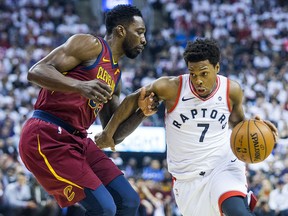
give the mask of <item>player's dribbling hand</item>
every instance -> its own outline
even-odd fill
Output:
[[[262,121],[270,128],[272,132],[274,137],[274,141],[276,142],[278,138],[278,130],[275,125],[271,122],[267,120],[263,120],[259,117],[261,116],[256,115],[258,116],[255,116],[255,119],[258,120]]]
[[[94,136],[94,140],[97,146],[101,149],[107,148],[111,147],[109,148],[113,151],[116,151],[115,146],[115,144],[113,138],[107,135],[108,134],[104,131],[99,133],[98,133]]]
[[[142,111],[145,116],[150,116],[154,114],[158,111],[159,100],[157,96],[152,92],[148,95],[147,95],[145,87],[144,86],[141,90],[140,95],[138,99],[138,105],[139,107]]]

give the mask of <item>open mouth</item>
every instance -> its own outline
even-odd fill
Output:
[[[202,94],[203,94],[207,91],[206,90],[205,88],[198,88],[196,89],[197,93]]]
[[[143,48],[137,48],[137,50],[140,54],[143,50]]]

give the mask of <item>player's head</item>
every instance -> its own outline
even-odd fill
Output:
[[[215,89],[216,85],[217,77],[217,73],[219,72],[220,66],[219,62],[220,60],[220,50],[217,44],[214,40],[210,39],[201,39],[199,38],[194,41],[190,41],[188,42],[183,55],[190,74],[191,82],[197,93],[202,97],[206,97]]]
[[[107,35],[113,34],[121,40],[123,40],[122,47],[126,56],[130,58],[134,58],[138,56],[138,54],[142,52],[146,44],[146,40],[145,35],[146,30],[143,18],[140,10],[134,6],[130,5],[125,5],[121,4],[116,6],[107,13],[105,22],[106,26]]]

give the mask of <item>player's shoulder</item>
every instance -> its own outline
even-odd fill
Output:
[[[230,91],[231,90],[237,91],[241,90],[241,86],[238,81],[232,79],[228,79],[227,77],[229,84]]]
[[[73,53],[78,53],[76,54],[80,56],[83,54],[85,55],[84,59],[90,59],[95,57],[100,53],[102,49],[102,45],[98,38],[90,34],[74,34],[68,39],[64,45],[65,50],[69,50]]]
[[[156,82],[159,86],[160,84],[168,86],[173,85],[178,85],[180,81],[180,78],[177,76],[163,76],[159,78],[158,79]]]
[[[101,44],[99,38],[93,35],[89,34],[75,34],[73,35],[68,38],[67,43],[86,44]]]
[[[151,90],[157,94],[161,100],[165,100],[166,101],[172,98],[175,98],[175,92],[177,95],[177,91],[179,84],[179,78],[172,76],[164,76],[159,78],[155,81],[154,81],[151,87]]]
[[[242,97],[243,93],[243,91],[240,84],[237,81],[229,79],[229,96],[233,101],[239,98],[240,97]]]

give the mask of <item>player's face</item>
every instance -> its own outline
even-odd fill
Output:
[[[207,97],[216,87],[217,74],[219,71],[219,67],[220,69],[219,62],[215,67],[207,60],[203,61],[197,62],[188,62],[188,69],[190,73],[190,77],[191,83],[198,95],[202,97]]]
[[[137,57],[143,50],[145,45],[146,45],[146,41],[145,34],[146,30],[144,22],[142,18],[138,16],[135,16],[134,19],[135,20],[132,24],[131,23],[127,29],[126,27],[126,35],[125,39],[123,43],[123,49],[127,57],[132,59]]]

